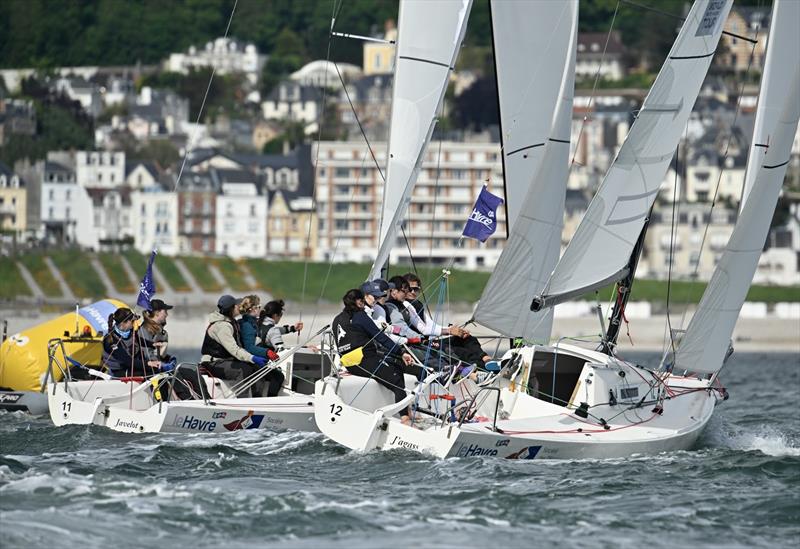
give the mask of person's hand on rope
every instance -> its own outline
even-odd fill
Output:
[[[293,325],[296,332],[300,332],[303,329],[304,325],[302,321],[300,321]]]
[[[403,361],[405,365],[409,366],[413,364],[414,363],[414,359],[412,355],[408,353],[403,353],[402,358]]]

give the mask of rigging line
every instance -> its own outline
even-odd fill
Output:
[[[217,67],[212,67],[211,73],[198,114],[195,126],[199,126],[205,104],[207,100]],[[173,192],[177,190],[190,152],[191,151],[193,139],[189,139],[178,175],[173,188]],[[226,39],[228,36],[232,21],[238,2],[238,0],[235,0],[227,24],[223,38]],[[197,132],[197,128],[195,128],[195,135]]]
[[[374,163],[383,182],[385,183],[386,178],[378,162],[362,124],[348,91],[341,73],[338,68],[338,64],[334,61],[333,63],[340,80],[347,99],[352,111],[361,133],[366,143]]]
[[[320,121],[317,134],[317,142],[315,154],[314,169],[314,181],[312,187],[312,196],[311,211],[309,218],[305,246],[305,250],[310,250],[310,242],[312,227],[314,220],[314,213],[316,209],[317,172],[319,169],[319,153],[323,123],[325,118],[326,110],[326,102],[328,87],[328,69],[332,53],[333,31],[336,19],[340,11],[343,4],[343,0],[340,1],[338,10],[336,6],[336,0],[333,0],[332,4],[331,25],[328,40],[326,55],[326,68],[320,112]],[[304,262],[303,282],[301,296],[301,303],[305,303],[305,299],[309,260],[310,260],[309,254],[303,254],[307,256]],[[299,320],[302,321],[302,306],[299,315]],[[298,343],[300,335],[299,331],[297,335]]]
[[[319,305],[323,298],[336,257],[340,243],[343,237],[342,232],[344,231],[339,231],[329,263],[327,271],[316,302],[316,306],[314,309],[314,313],[310,327],[312,332],[320,310]],[[350,221],[350,215],[354,200],[366,159],[366,151],[362,157],[362,163],[357,175],[356,182],[351,193],[345,218],[346,223]],[[334,221],[331,216],[330,221]]]
[[[613,14],[609,29],[601,56],[596,72],[593,86],[589,101],[587,105],[587,113],[584,117],[576,140],[576,144],[567,175],[568,179],[571,174],[572,169],[575,164],[575,160],[589,115],[593,106],[596,90],[599,82],[600,72],[603,65],[607,49],[614,26],[616,17],[618,12],[621,0],[618,0]],[[547,286],[549,288],[549,280]]]
[[[713,214],[714,208],[717,201],[721,180],[727,166],[727,159],[729,155],[730,144],[733,138],[737,120],[741,110],[741,104],[744,93],[744,88],[755,57],[755,50],[756,44],[753,43],[750,54],[746,71],[741,84],[733,120],[731,124],[722,161],[722,165],[718,177],[708,214],[708,221],[706,222],[698,253],[698,260],[694,267],[691,277],[695,281],[697,278],[700,264]],[[684,324],[687,310],[685,309],[681,318],[681,323],[679,329],[682,329]],[[755,31],[757,37],[760,28]],[[687,294],[691,290],[687,287]]]

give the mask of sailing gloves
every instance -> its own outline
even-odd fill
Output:
[[[267,359],[263,357],[253,355],[252,358],[252,362],[258,366],[261,367],[265,366],[267,362]]]

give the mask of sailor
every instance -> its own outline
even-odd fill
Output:
[[[139,318],[128,307],[121,307],[108,316],[108,332],[104,337],[102,343],[103,348],[102,359],[102,364],[107,367],[115,377],[138,376],[146,376],[171,369],[169,365],[163,364],[158,360],[148,360],[146,349],[137,342],[137,338],[134,333],[134,321]]]
[[[258,334],[261,340],[260,344],[277,352],[284,350],[285,345],[283,339],[283,334],[299,332],[303,329],[303,322],[298,322],[293,325],[278,325],[284,313],[284,308],[285,304],[283,300],[274,300],[267,303],[263,308],[258,318]]]
[[[147,351],[148,359],[153,360],[170,360],[166,352],[168,344],[168,334],[165,328],[167,322],[168,312],[174,306],[166,304],[163,300],[157,299],[151,300],[149,310],[143,311],[143,321],[141,326],[137,331],[140,341]]]
[[[448,330],[453,337],[449,338],[448,343],[453,354],[467,362],[481,366],[491,361],[491,356],[481,348],[480,342],[465,329],[452,325]],[[413,309],[429,329],[434,330],[436,325],[432,320],[427,312],[424,304],[421,299],[422,287],[421,279],[414,273],[410,272],[402,276],[408,283],[406,297],[406,306],[409,311]]]
[[[241,314],[239,321],[242,345],[245,350],[255,356],[262,357],[271,361],[279,360],[278,354],[271,348],[258,344],[258,332],[259,326],[258,317],[262,310],[260,304],[260,298],[255,295],[249,295],[243,298],[239,307]],[[280,369],[276,367],[270,370],[264,377],[268,384],[267,397],[278,396],[285,378]]]
[[[363,355],[360,362],[347,368],[350,373],[357,376],[374,378],[377,382],[393,392],[396,403],[406,398],[405,384],[402,367],[394,361],[384,360],[380,352],[382,347],[384,352],[391,357],[399,355],[407,366],[415,361],[410,354],[402,352],[398,346],[380,330],[364,311],[365,303],[364,293],[359,289],[351,289],[343,297],[344,310],[334,318],[332,325],[333,334],[339,354],[343,357],[349,353],[360,351]],[[403,414],[401,418],[404,422],[409,422],[409,414]]]
[[[217,305],[217,311],[211,313],[208,318],[208,325],[206,329],[201,351],[203,355],[200,364],[214,376],[219,378],[238,382],[252,375],[258,368],[266,365],[267,359],[261,356],[254,355],[243,348],[239,325],[235,318],[239,315],[240,300],[229,295],[224,295],[219,298]],[[252,396],[258,397],[263,396],[266,383],[264,379],[259,379],[251,388]]]

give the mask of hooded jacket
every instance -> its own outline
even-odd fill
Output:
[[[208,324],[203,345],[203,351],[202,362],[208,362],[217,359],[231,358],[245,362],[252,362],[253,355],[241,346],[241,339],[239,335],[239,328],[236,320],[215,311],[210,314],[208,318]],[[213,356],[208,353],[210,345],[208,345],[209,339],[218,344],[226,351],[229,357],[221,356]]]

